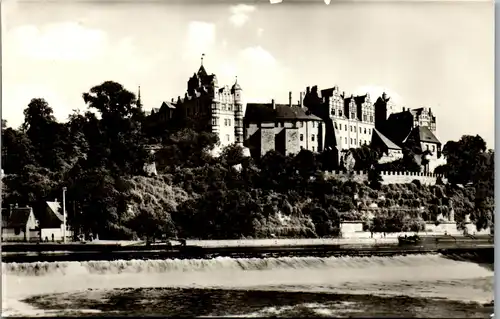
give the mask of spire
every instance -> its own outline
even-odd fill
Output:
[[[197,73],[199,77],[201,77],[202,78],[207,76],[207,73],[203,65],[203,60],[205,55],[204,52],[201,56],[201,64],[199,69]]]
[[[235,81],[235,82],[231,89],[232,93],[233,93],[237,90],[242,90],[240,85],[238,84],[237,75]]]
[[[137,107],[141,108],[142,107],[141,98],[140,86],[138,86],[138,94],[137,103]]]

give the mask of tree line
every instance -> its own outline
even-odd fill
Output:
[[[189,119],[175,121],[175,126],[160,129],[149,126],[144,112],[135,95],[118,83],[108,81],[94,87],[81,95],[88,108],[85,112],[77,110],[70,114],[67,122],[58,122],[53,115],[53,110],[44,99],[33,98],[24,111],[24,123],[18,128],[8,127],[7,121],[2,121],[2,167],[4,171],[2,199],[4,207],[15,203],[32,206],[36,214],[45,207],[45,202],[61,197],[62,188],[67,187],[68,224],[77,232],[91,232],[104,239],[158,238],[162,236],[211,239],[278,236],[283,237],[322,237],[340,235],[340,221],[366,219],[365,210],[375,202],[380,208],[374,219],[366,220],[366,228],[375,231],[421,230],[426,221],[448,214],[452,205],[458,222],[462,224],[467,213],[480,229],[493,224],[493,151],[487,150],[484,140],[478,136],[464,136],[460,140],[447,142],[442,151],[449,162],[435,171],[447,176],[449,183],[445,185],[423,186],[416,182],[406,185],[381,185],[379,171],[384,170],[417,170],[409,150],[403,159],[389,164],[377,165],[380,154],[366,146],[352,150],[356,169],[369,171],[369,182],[357,183],[351,180],[325,179],[323,170],[332,169],[333,155],[328,151],[319,154],[304,150],[288,156],[272,151],[259,159],[244,158],[241,148],[235,145],[225,147],[219,157],[213,157],[210,152],[219,141],[213,134],[197,130],[195,122]],[[144,171],[144,163],[158,162],[158,176],[147,176]],[[148,149],[153,144],[162,146],[155,155]],[[426,208],[422,215],[420,207]]]

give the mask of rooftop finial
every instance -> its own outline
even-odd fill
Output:
[[[201,66],[203,66],[203,60],[205,55],[204,52],[201,56]]]

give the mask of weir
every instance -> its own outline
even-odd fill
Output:
[[[86,250],[44,251],[29,251],[25,252],[13,251],[2,251],[2,261],[6,263],[51,262],[100,260],[107,261],[126,260],[197,259],[210,259],[218,257],[245,258],[292,257],[300,257],[311,256],[316,257],[349,256],[392,256],[431,253],[440,253],[452,255],[456,253],[474,255],[480,254],[482,259],[494,261],[494,246],[490,244],[461,245],[453,243],[407,245],[403,246],[393,245],[378,245],[374,246],[362,245],[318,245],[278,247],[280,246],[244,247],[204,247],[190,246],[175,248],[159,246],[137,249],[133,247],[121,247],[117,249],[98,247],[93,245],[83,246]]]

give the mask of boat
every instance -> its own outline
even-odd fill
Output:
[[[416,234],[412,236],[398,236],[398,241],[400,245],[417,244],[421,242],[421,238],[417,235]]]

